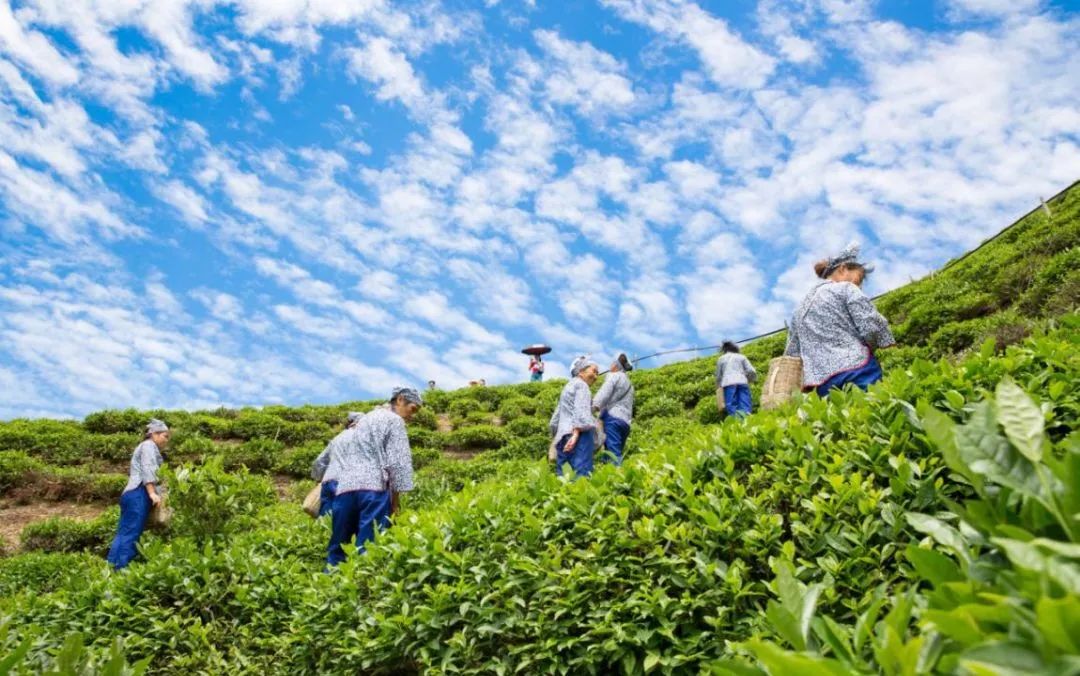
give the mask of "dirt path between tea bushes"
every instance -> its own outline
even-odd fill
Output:
[[[23,529],[29,524],[56,516],[85,521],[95,518],[105,511],[106,505],[90,503],[40,502],[18,505],[0,502],[0,548],[13,552],[19,548],[19,537]]]
[[[448,433],[453,430],[453,426],[448,415],[444,414],[439,414],[437,417],[437,431],[441,433]]]

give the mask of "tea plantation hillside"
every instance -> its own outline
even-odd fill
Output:
[[[116,523],[114,510],[89,523],[50,519],[22,531],[21,552],[0,561],[0,665],[34,674],[46,668],[142,669],[163,673],[646,673],[1076,673],[1080,660],[1080,440],[1075,430],[1079,410],[1080,188],[1075,185],[1050,203],[1052,218],[1036,211],[980,250],[879,300],[902,346],[881,353],[887,379],[867,392],[803,397],[779,410],[722,422],[715,410],[711,357],[633,372],[639,402],[626,465],[568,485],[554,478],[545,464],[546,422],[563,383],[555,382],[431,393],[423,415],[410,426],[419,482],[397,522],[365,556],[352,558],[333,575],[321,574],[328,524],[309,520],[297,507],[308,465],[348,411],[379,403],[188,412],[105,411],[74,421],[14,421],[0,425],[0,486],[9,500],[115,501],[138,427],[153,413],[176,429],[168,480],[177,517],[168,531],[144,539],[145,562],[113,575],[97,555]],[[782,334],[753,343],[744,352],[761,367],[784,346]]]

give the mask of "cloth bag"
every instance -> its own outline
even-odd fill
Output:
[[[316,484],[306,496],[302,502],[303,510],[314,519],[318,516],[321,502],[321,492],[322,488],[321,484]]]
[[[781,356],[770,361],[768,374],[763,389],[761,399],[761,409],[768,410],[776,408],[790,400],[795,392],[801,391],[803,379],[803,365],[801,357]]]
[[[724,414],[726,409],[726,404],[724,394],[724,387],[718,387],[716,391],[716,397],[718,410],[720,414]]]

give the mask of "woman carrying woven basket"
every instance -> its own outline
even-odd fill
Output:
[[[331,510],[331,535],[327,552],[327,571],[346,559],[344,546],[354,540],[357,552],[363,553],[367,542],[374,540],[378,531],[389,527],[391,516],[399,511],[399,494],[414,489],[414,473],[412,457],[406,426],[423,404],[420,393],[412,387],[398,387],[393,390],[389,399],[389,408],[377,408],[360,419],[342,444],[332,449],[326,476],[338,481]]]
[[[797,308],[790,324],[785,356],[801,357],[803,370],[803,391],[815,391],[824,398],[830,390],[850,384],[865,389],[882,378],[882,371],[874,350],[891,346],[896,342],[885,319],[876,309],[860,288],[867,274],[874,268],[859,259],[859,244],[851,243],[837,255],[815,264],[815,272],[821,280],[808,294]]]
[[[165,423],[156,419],[151,419],[146,427],[143,440],[134,450],[130,465],[129,480],[120,498],[120,516],[117,532],[106,558],[115,570],[124,569],[137,555],[137,544],[145,528],[147,520],[153,507],[160,504],[162,499],[158,489],[158,473],[163,462],[161,452],[168,444],[171,434]]]

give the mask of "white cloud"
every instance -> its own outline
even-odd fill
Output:
[[[406,56],[396,49],[391,41],[382,37],[374,37],[366,40],[363,46],[348,51],[349,65],[350,72],[367,80],[376,85],[376,97],[381,100],[397,100],[410,109],[420,111],[424,106],[426,99],[423,86]]]
[[[544,83],[548,99],[554,103],[574,105],[586,116],[602,112],[626,113],[636,100],[632,83],[624,74],[625,67],[609,54],[587,43],[578,43],[563,39],[554,31],[538,30],[532,34],[537,43],[548,55],[549,61],[544,64]]]
[[[726,22],[709,14],[696,4],[685,0],[603,0],[604,4],[615,9],[629,20],[641,23],[661,34],[683,40],[696,50],[710,77],[720,85],[741,88],[753,88],[762,86],[774,70],[774,59],[743,39],[729,28]]]

